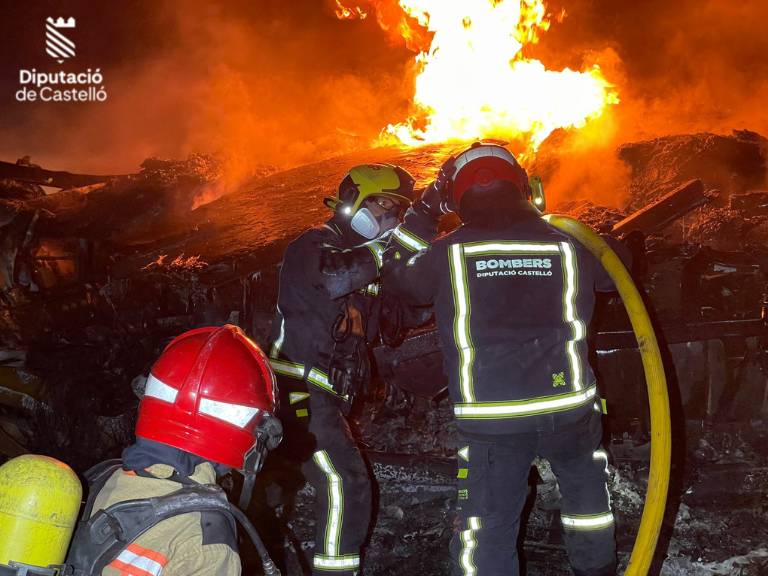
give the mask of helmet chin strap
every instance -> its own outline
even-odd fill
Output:
[[[254,444],[244,457],[243,473],[244,479],[238,505],[241,509],[246,510],[251,498],[256,476],[263,466],[268,451],[275,449],[282,442],[283,430],[280,420],[269,413],[265,413],[262,421],[254,431]]]

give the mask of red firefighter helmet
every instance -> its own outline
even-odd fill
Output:
[[[454,160],[455,171],[448,191],[450,200],[457,209],[460,205],[462,197],[471,187],[480,190],[502,180],[511,181],[516,185],[524,199],[530,199],[531,191],[527,173],[519,164],[512,153],[502,146],[493,143],[475,142],[471,147],[458,155]]]
[[[236,469],[243,469],[245,456],[256,443],[256,430],[267,414],[271,415],[276,409],[276,391],[274,377],[262,350],[236,326],[226,325],[222,327],[207,327],[189,331],[175,338],[165,349],[153,366],[147,381],[145,394],[140,404],[136,436],[162,443]]]

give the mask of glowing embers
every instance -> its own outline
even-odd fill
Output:
[[[27,264],[31,263],[31,267],[20,264],[18,272],[20,282],[25,285],[32,283],[40,289],[50,289],[58,286],[74,284],[78,279],[78,264],[82,264],[81,247],[76,239],[45,238],[41,240],[37,248],[33,249],[31,260],[21,260]]]

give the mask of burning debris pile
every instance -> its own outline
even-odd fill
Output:
[[[670,242],[679,243],[703,244],[718,250],[742,250],[751,246],[763,247],[768,239],[768,213],[763,205],[768,205],[768,192],[766,184],[766,154],[768,150],[768,140],[752,131],[736,131],[730,137],[711,134],[665,137],[653,141],[621,146],[619,156],[630,166],[632,173],[628,209],[637,210],[659,199],[671,190],[678,189],[691,180],[700,179],[706,198],[690,196],[686,206],[698,209],[686,216],[683,212],[663,233]]]
[[[228,322],[241,325],[263,344],[273,313],[280,256],[286,244],[308,226],[324,221],[322,198],[331,194],[349,165],[376,160],[401,164],[425,185],[450,150],[445,145],[414,149],[379,148],[279,172],[267,168],[235,189],[224,185],[218,161],[198,155],[182,162],[147,160],[138,174],[106,177],[50,172],[25,161],[0,165],[0,434],[0,451],[8,457],[30,449],[59,457],[81,470],[104,457],[116,455],[130,439],[141,378],[168,338],[192,327]],[[732,510],[742,520],[753,497],[765,498],[766,480],[759,470],[746,477],[748,467],[763,468],[766,456],[752,445],[735,464],[718,456],[701,463],[693,444],[683,449],[692,422],[717,436],[723,425],[748,429],[755,438],[762,435],[768,415],[765,381],[765,326],[760,316],[768,274],[768,193],[765,189],[767,140],[745,130],[730,136],[700,134],[670,137],[623,146],[618,153],[630,170],[631,182],[624,205],[605,208],[578,194],[554,207],[578,217],[602,232],[622,236],[635,255],[635,276],[647,295],[667,358],[681,456],[678,519],[669,545],[670,565],[683,574],[727,565],[730,545],[750,562],[762,563],[758,535],[736,547],[737,527],[727,524],[734,541],[701,541],[701,530]],[[424,574],[442,573],[442,553],[452,530],[454,429],[448,405],[440,390],[440,355],[429,329],[410,337],[400,349],[377,349],[378,370],[388,390],[362,406],[356,418],[380,483],[379,510],[372,551],[372,573],[390,574],[393,564]],[[620,303],[611,299],[604,301],[596,322],[597,363],[609,404],[622,554],[626,556],[635,530],[647,456],[647,408],[639,356]],[[539,473],[539,504],[528,525],[529,574],[537,574],[537,561],[564,551],[550,527],[557,514],[556,491],[544,471]],[[305,488],[297,494],[295,507],[276,505],[276,513],[293,532],[296,563],[311,540],[311,492]],[[711,509],[697,496],[717,474],[742,474],[744,489],[736,500]],[[412,556],[413,547],[436,554]],[[60,187],[62,191],[46,192],[41,186]]]
[[[704,134],[669,136],[649,141],[623,145],[619,148],[618,155],[631,169],[630,198],[628,208],[639,209],[692,179],[701,179],[708,190],[715,189],[726,199],[753,190],[759,190],[766,186],[766,156],[768,152],[768,140],[759,134],[745,130],[734,132],[731,136]]]
[[[581,219],[599,230],[622,235],[637,231],[671,243],[696,243],[724,250],[737,250],[753,244],[759,246],[766,241],[764,216],[768,215],[768,185],[766,181],[766,158],[768,154],[768,140],[757,133],[741,130],[727,136],[704,133],[691,135],[670,136],[621,146],[617,154],[629,169],[630,179],[626,197],[619,206],[609,207],[597,206],[588,199],[562,200],[555,208]],[[545,174],[553,171],[556,160],[548,161],[546,157],[551,151],[545,149],[543,158],[537,158],[535,166],[542,168]]]
[[[216,289],[199,278],[210,266],[196,255],[175,254],[171,259],[158,252],[122,275],[120,264],[138,251],[153,246],[163,235],[152,232],[161,229],[173,235],[174,223],[183,220],[200,196],[220,182],[220,164],[211,157],[196,155],[183,162],[148,159],[138,174],[110,177],[86,176],[46,171],[25,161],[0,166],[0,174],[5,175],[0,202],[3,218],[0,233],[3,248],[0,281],[0,345],[2,349],[0,388],[6,401],[0,403],[1,435],[10,455],[26,449],[57,454],[80,468],[111,451],[119,451],[130,439],[136,398],[125,384],[147,368],[165,340],[192,324],[220,323],[228,319],[227,313],[216,310],[210,292]],[[45,194],[40,186],[73,187]],[[95,422],[101,436],[81,422]],[[239,301],[241,286],[237,284],[235,300]],[[105,451],[94,457],[94,448]]]

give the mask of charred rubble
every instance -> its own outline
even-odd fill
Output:
[[[131,441],[134,416],[145,373],[165,343],[181,331],[204,324],[236,323],[263,345],[271,322],[281,253],[291,238],[325,218],[322,198],[330,194],[348,166],[363,160],[401,163],[424,183],[438,166],[446,150],[436,147],[413,150],[375,149],[280,172],[266,166],[224,196],[219,161],[199,154],[184,161],[146,160],[135,175],[97,176],[48,171],[24,158],[15,163],[0,163],[0,459],[31,451],[57,456],[81,471],[103,458],[115,456]],[[768,401],[766,349],[768,254],[767,139],[741,130],[730,135],[701,134],[672,136],[622,146],[617,153],[630,170],[631,182],[623,204],[606,208],[584,200],[562,202],[551,210],[571,214],[602,232],[620,237],[634,253],[634,275],[651,311],[665,358],[673,413],[673,478],[657,568],[663,574],[757,574],[768,572],[768,467]],[[378,512],[367,560],[370,574],[391,574],[394,568],[425,574],[445,574],[447,542],[453,530],[455,430],[445,394],[435,333],[428,327],[411,334],[399,348],[378,347],[375,351],[381,390],[356,408],[358,431],[378,481]],[[620,300],[603,298],[594,323],[595,364],[608,405],[611,476],[622,563],[627,561],[640,516],[648,469],[649,428],[647,399],[639,353]],[[260,497],[250,513],[271,526],[273,546],[290,573],[300,574],[312,541],[311,488],[295,477],[292,492],[275,480],[282,471],[266,470]],[[558,487],[544,461],[531,474],[532,492],[524,539],[529,574],[559,574],[552,564],[567,566],[557,521]]]

